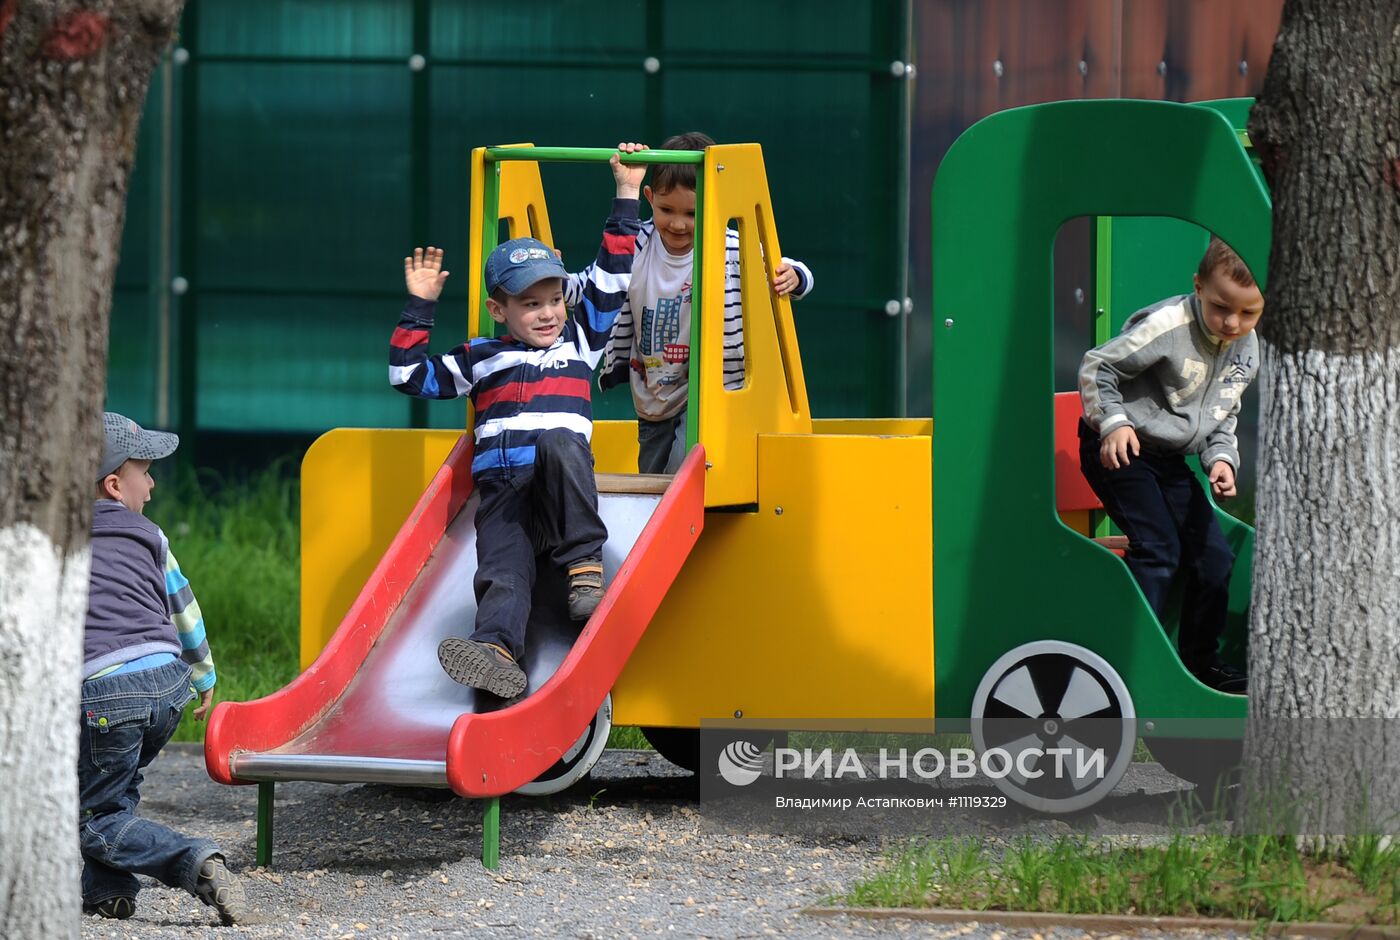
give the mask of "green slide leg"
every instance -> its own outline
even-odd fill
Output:
[[[256,851],[256,863],[259,867],[270,868],[272,858],[274,789],[276,784],[272,781],[263,781],[258,784],[258,797]]]
[[[486,800],[483,817],[483,826],[482,863],[485,868],[495,870],[499,868],[500,822],[500,802],[498,796]]]

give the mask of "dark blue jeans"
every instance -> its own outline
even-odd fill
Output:
[[[638,433],[639,451],[638,466],[639,472],[651,474],[677,473],[685,455],[685,432],[686,410],[683,409],[678,415],[658,421],[652,421],[638,417]]]
[[[538,554],[563,569],[588,559],[600,557],[608,533],[599,513],[593,458],[587,442],[573,431],[551,428],[537,437],[535,466],[507,477],[477,481],[481,499],[475,517],[478,563],[474,584],[478,607],[473,640],[495,644],[510,651],[518,659],[523,655],[525,631],[530,615]]]
[[[1183,578],[1178,644],[1184,665],[1195,671],[1215,662],[1228,614],[1228,592],[1234,558],[1205,492],[1183,456],[1142,453],[1117,470],[1104,469],[1100,460],[1100,436],[1081,421],[1079,428],[1081,470],[1106,511],[1130,542],[1125,560],[1158,618],[1165,623],[1164,613],[1172,583],[1179,573]]]
[[[194,695],[190,682],[190,667],[179,660],[152,669],[100,678],[82,683],[78,777],[80,846],[83,859],[82,892],[84,905],[91,906],[115,897],[136,897],[140,886],[135,874],[146,874],[170,886],[193,892],[201,864],[219,849],[209,840],[191,838],[136,815],[143,769],[152,762],[178,726],[184,707]]]

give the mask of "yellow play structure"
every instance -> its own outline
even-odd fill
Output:
[[[609,528],[609,583],[601,608],[581,630],[565,635],[520,702],[480,704],[443,675],[432,654],[442,636],[469,632],[474,611],[470,416],[462,431],[333,429],[306,452],[302,480],[301,677],[267,699],[220,705],[211,718],[205,757],[215,780],[260,783],[260,859],[270,858],[272,786],[279,779],[410,782],[488,799],[484,845],[493,859],[500,794],[560,790],[588,772],[613,723],[638,726],[666,757],[698,770],[700,723],[723,722],[736,735],[798,729],[970,731],[979,750],[1047,742],[1107,755],[1095,778],[996,779],[1009,798],[1044,812],[1073,812],[1095,804],[1121,780],[1140,736],[1169,768],[1199,782],[1212,779],[1236,751],[1247,700],[1211,690],[1192,677],[1121,559],[1093,538],[1090,512],[1100,508],[1077,471],[1077,398],[1054,393],[1051,248],[1061,224],[1078,216],[1173,216],[1224,237],[1263,280],[1268,252],[1270,202],[1225,108],[1136,101],[1060,102],[994,114],[965,133],[942,160],[933,194],[935,269],[934,420],[812,418],[790,302],[769,289],[780,250],[760,147],[753,143],[635,154],[628,159],[698,165],[686,463],[673,478],[638,476],[635,421],[596,421],[592,441]],[[607,162],[614,151],[515,145],[473,151],[468,337],[496,327],[484,311],[481,266],[506,220],[509,234],[552,242],[539,161]],[[726,229],[737,228],[742,272],[745,384],[731,391],[722,384]],[[1252,529],[1231,521],[1226,530],[1238,557],[1225,655],[1243,655]],[[440,321],[438,347],[459,341]]]
[[[706,454],[705,504],[709,511],[705,530],[613,690],[613,723],[658,728],[697,728],[701,719],[736,718],[762,726],[858,715],[872,720],[933,718],[932,548],[931,419],[812,419],[789,299],[772,293],[767,258],[781,258],[760,146],[756,144],[712,146],[703,154],[693,329],[700,375],[692,377],[692,409]],[[301,635],[302,668],[315,660],[461,431],[336,429],[315,442],[303,463]],[[486,147],[473,151],[471,243],[470,336],[495,325],[483,317],[481,263],[500,218],[508,223],[509,238],[528,235],[553,243],[538,163],[529,159],[488,160]],[[725,228],[732,219],[740,232],[747,384],[731,392],[721,382]],[[636,421],[599,421],[594,424],[593,445],[599,474],[636,473]],[[484,181],[495,178],[500,188],[495,207]],[[860,657],[861,669],[850,670],[847,656]],[[869,624],[883,624],[877,639]]]

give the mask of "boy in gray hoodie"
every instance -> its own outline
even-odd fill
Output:
[[[144,430],[126,416],[104,413],[104,451],[98,471],[92,528],[90,585],[85,630],[78,769],[83,909],[103,917],[125,919],[134,914],[140,873],[185,890],[216,909],[224,924],[232,924],[244,913],[244,891],[227,868],[221,850],[208,839],[191,838],[136,814],[144,768],[156,757],[177,728],[187,703],[200,696],[194,717],[202,720],[210,707],[216,678],[200,609],[161,529],[143,515],[155,483],[148,471],[153,460],[172,454],[179,443],[176,435]]]
[[[1263,296],[1248,269],[1230,246],[1213,236],[1193,280],[1195,292],[1170,298],[1132,314],[1117,337],[1086,353],[1078,375],[1084,417],[1079,426],[1081,470],[1109,515],[1130,541],[1125,560],[1158,618],[1162,619],[1170,585],[1180,571],[1185,577],[1178,641],[1183,663],[1201,682],[1219,691],[1243,695],[1248,689],[1246,675],[1220,659],[1218,651],[1228,612],[1228,589],[1234,556],[1216,520],[1209,500],[1184,458],[1196,453],[1217,498],[1234,497],[1240,460],[1235,431],[1243,393],[1257,372],[1260,351],[1253,331],[1263,311]]]

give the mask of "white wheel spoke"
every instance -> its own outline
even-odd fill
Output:
[[[1096,765],[1090,758],[1094,750],[1067,735],[1057,743],[1057,747],[1070,749],[1070,754],[1060,756],[1063,761],[1063,772],[1071,781],[1075,792],[1079,792],[1099,782],[1100,777],[1091,772]],[[1110,756],[1105,753],[1102,767],[1106,770]],[[1081,767],[1081,756],[1083,757],[1085,766]],[[1081,776],[1080,770],[1085,771]]]
[[[1007,778],[1022,787],[1026,786],[1030,779],[1021,773],[1018,764],[1019,755],[1029,749],[1042,750],[1043,744],[1038,735],[1030,734],[1009,743],[997,746],[1006,751],[1010,755],[1012,769]],[[1035,769],[1045,772],[1045,767],[1035,767]]]
[[[1065,721],[1071,721],[1110,707],[1111,701],[1102,687],[1085,669],[1076,667],[1058,709],[1060,717]]]
[[[1039,717],[1045,711],[1041,703],[1029,670],[1026,666],[1022,665],[1004,677],[998,684],[991,698],[1031,718]]]

